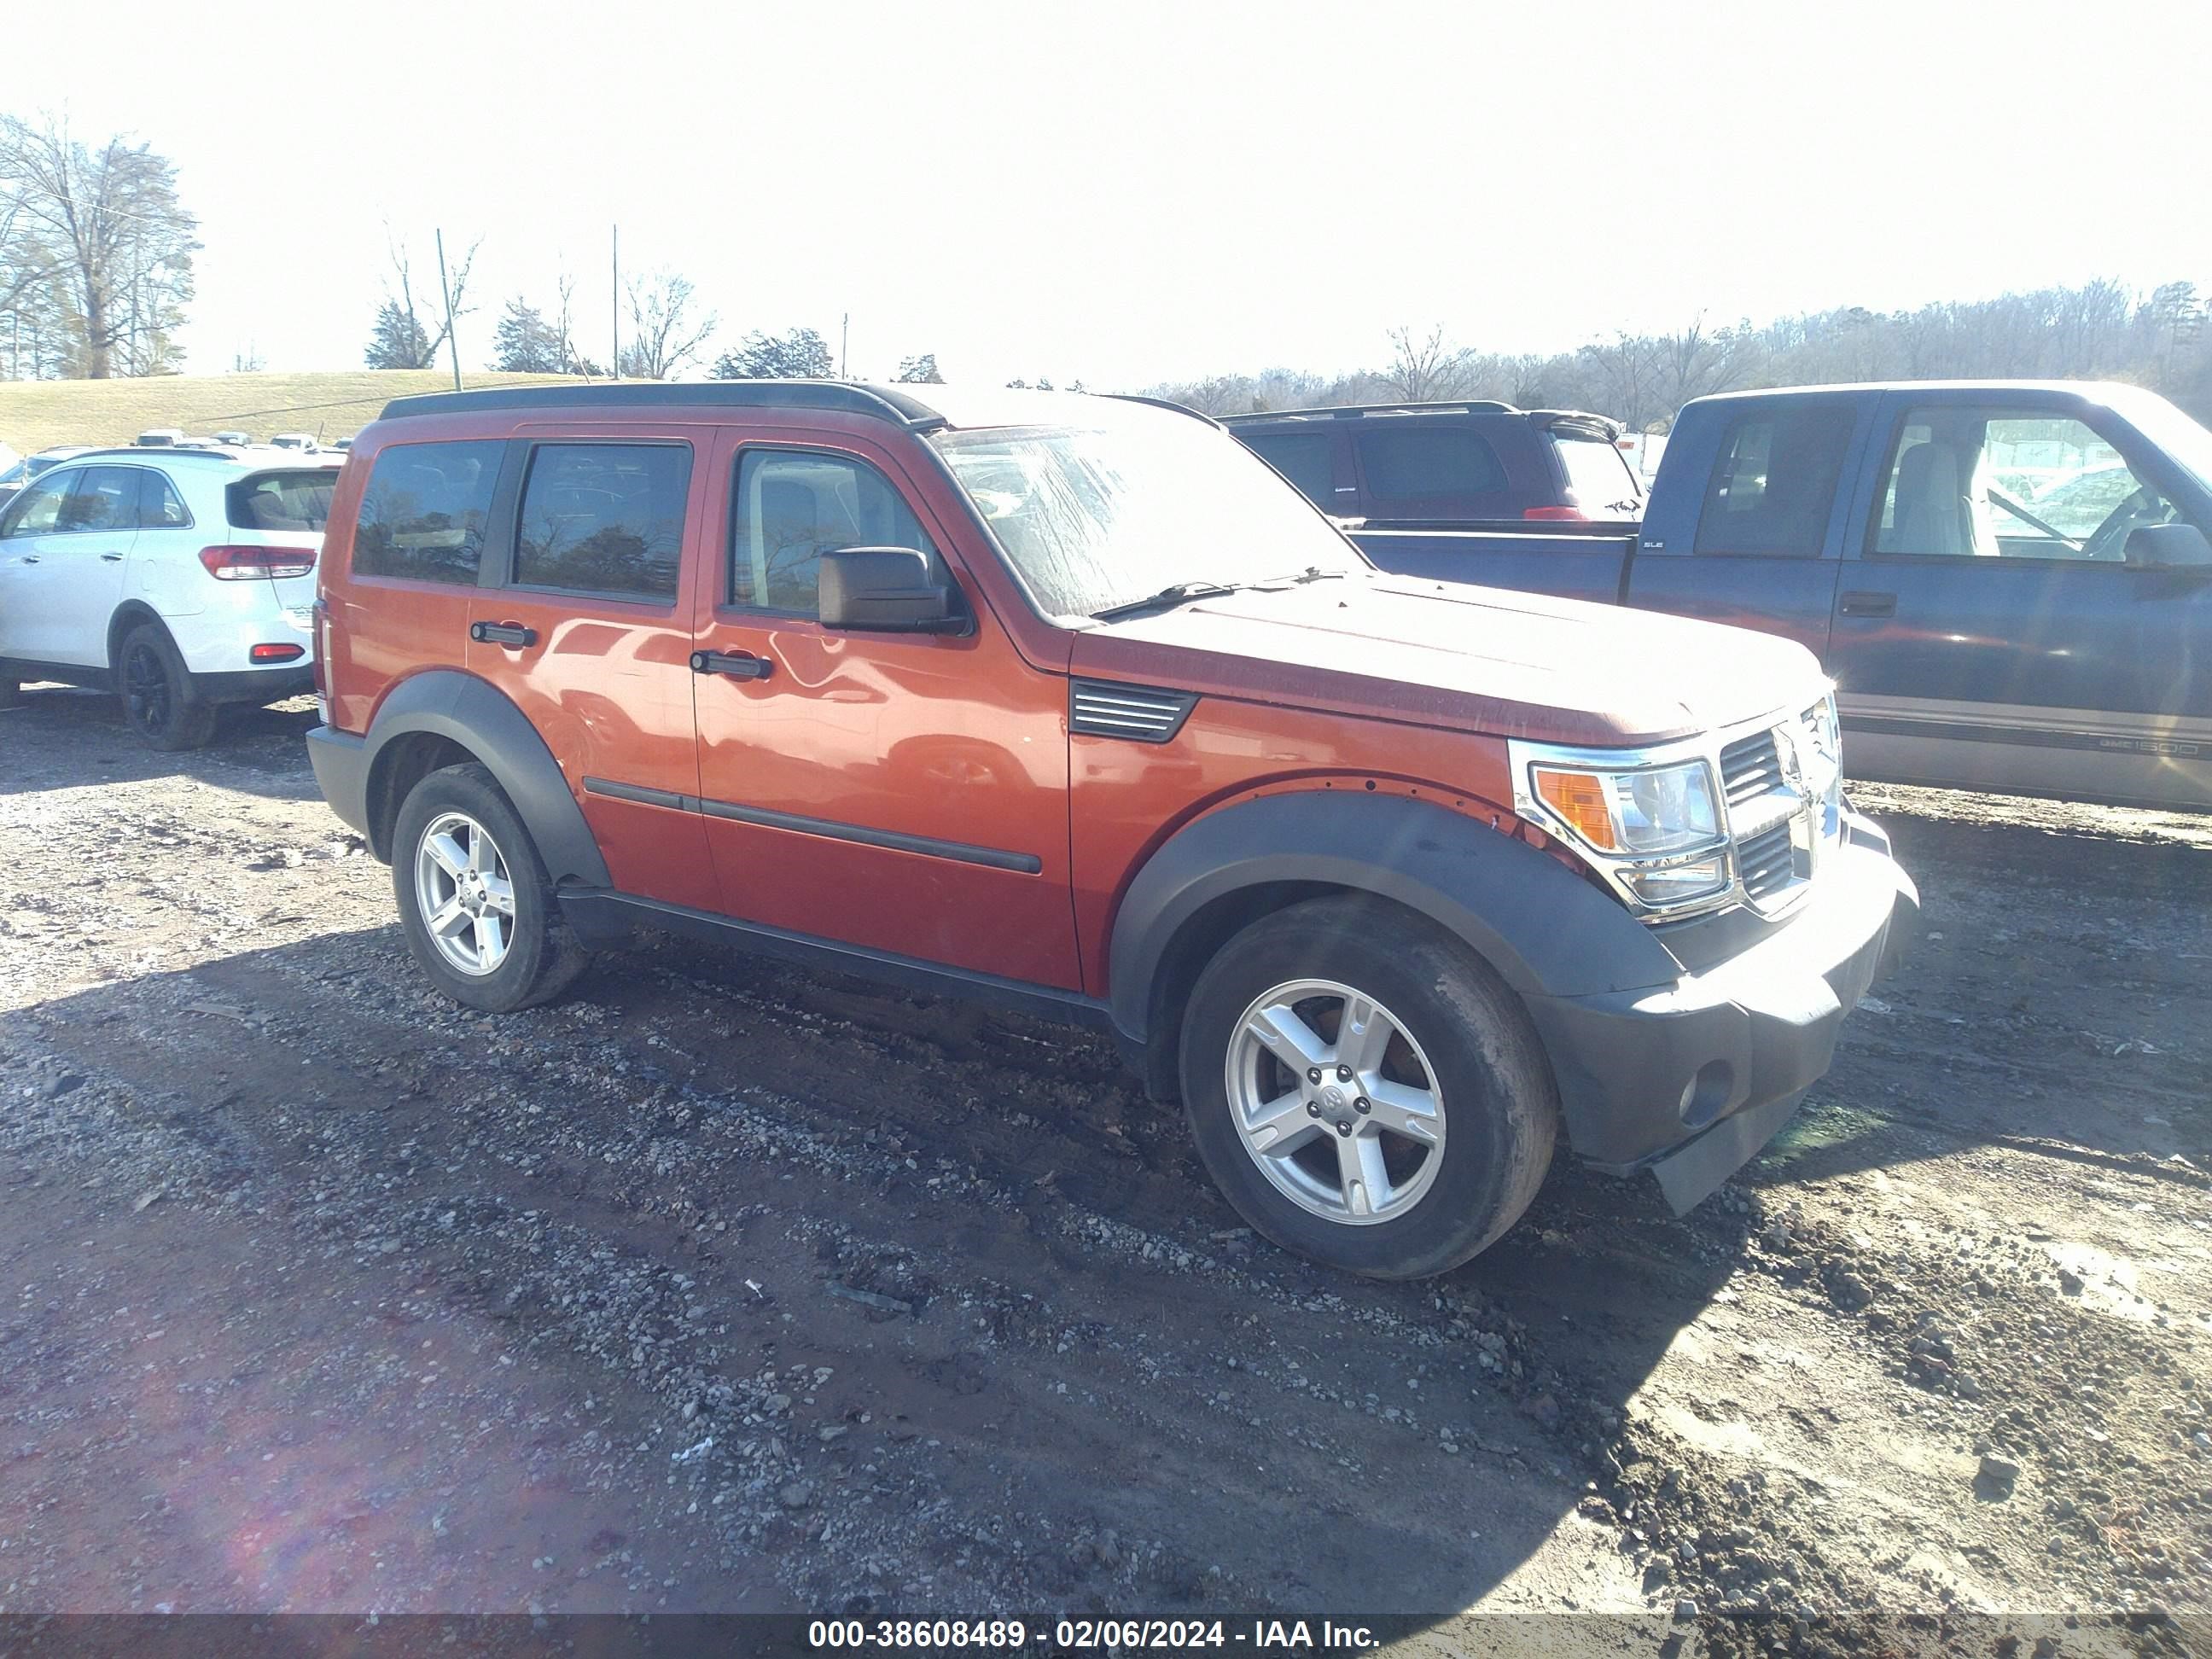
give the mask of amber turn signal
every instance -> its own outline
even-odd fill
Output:
[[[1534,777],[1537,795],[1591,848],[1603,852],[1619,849],[1613,814],[1607,796],[1609,779],[1586,772],[1534,769]]]

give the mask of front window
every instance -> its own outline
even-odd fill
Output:
[[[948,465],[1042,611],[1059,619],[1081,619],[1186,581],[1237,585],[1269,581],[1314,569],[1344,571],[1361,562],[1353,550],[1305,500],[1226,433],[1182,416],[1116,406],[1096,427],[999,428],[942,432],[933,435]]]

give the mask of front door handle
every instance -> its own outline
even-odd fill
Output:
[[[1851,617],[1893,617],[1896,611],[1896,594],[1890,592],[1860,591],[1847,591],[1841,595],[1839,609],[1842,615]]]
[[[103,562],[120,562],[125,556],[118,552],[103,552],[99,556]]]
[[[469,639],[480,643],[495,643],[509,648],[526,647],[536,644],[538,636],[535,629],[522,625],[479,622],[470,624]]]
[[[769,678],[772,665],[769,659],[748,653],[696,651],[690,656],[690,667],[695,673],[718,674],[743,678],[763,679]]]

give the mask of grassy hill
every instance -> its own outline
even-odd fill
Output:
[[[125,443],[149,428],[173,426],[198,437],[221,430],[241,430],[261,441],[277,432],[304,431],[331,440],[351,434],[366,424],[393,398],[451,389],[448,370],[377,371],[363,370],[307,374],[244,374],[103,380],[0,382],[0,441],[27,454],[56,443]],[[464,385],[472,389],[560,380],[558,376],[485,374],[465,374]]]

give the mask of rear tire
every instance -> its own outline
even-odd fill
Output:
[[[1512,991],[1474,952],[1408,910],[1364,898],[1330,897],[1302,903],[1254,923],[1231,939],[1201,972],[1188,1004],[1178,1054],[1185,1105],[1202,1161],[1240,1216],[1278,1245],[1328,1266],[1382,1279],[1420,1278],[1454,1268],[1496,1241],[1531,1203],[1550,1165],[1559,1118],[1555,1086],[1537,1035]]]
[[[131,629],[124,638],[116,659],[116,684],[125,725],[143,744],[160,751],[179,751],[203,747],[213,738],[218,708],[196,696],[191,677],[165,628],[146,622]]]
[[[434,770],[417,782],[402,804],[394,826],[392,865],[396,898],[410,951],[440,991],[462,1005],[489,1012],[512,1012],[547,1001],[568,988],[590,958],[562,918],[549,874],[520,817],[486,767],[471,763]]]

